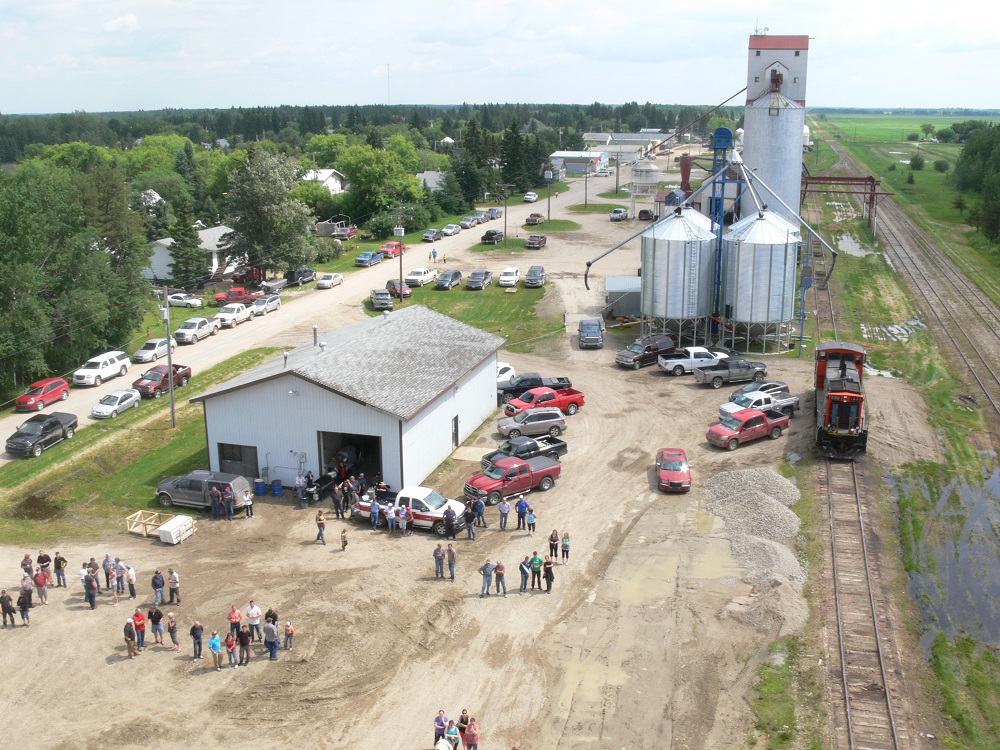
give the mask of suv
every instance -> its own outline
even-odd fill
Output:
[[[638,219],[641,221],[652,221],[655,217],[653,211],[649,209],[641,209],[638,213]]]
[[[498,219],[503,216],[503,212],[500,208],[493,207],[486,210],[487,215],[491,219]]]
[[[24,394],[16,398],[16,410],[21,411],[36,411],[44,409],[47,405],[59,400],[66,400],[69,396],[69,386],[65,379],[57,377],[40,380],[31,384]]]
[[[543,407],[523,411],[512,417],[505,417],[498,421],[498,430],[503,437],[515,438],[523,435],[534,436],[547,434],[553,437],[558,437],[566,428],[566,418],[560,409],[552,407]]]
[[[131,360],[126,353],[119,351],[113,351],[90,359],[73,374],[73,385],[90,385],[99,386],[104,380],[118,376],[122,376],[127,373]]]
[[[541,287],[544,285],[546,278],[544,267],[540,265],[530,266],[524,278],[524,287]]]
[[[616,362],[619,366],[628,367],[637,370],[641,367],[657,363],[659,355],[672,353],[676,349],[672,337],[661,335],[655,335],[639,339],[632,343],[624,350],[618,353],[616,357]]]
[[[289,286],[294,285],[301,286],[303,283],[315,280],[315,271],[307,266],[290,270],[284,274],[284,278],[288,281]]]
[[[538,201],[538,194],[532,191],[529,191],[524,195],[523,202],[530,202],[532,203]]]
[[[477,290],[483,290],[492,283],[492,272],[487,270],[480,269],[471,272],[467,280],[466,285],[468,289]]]
[[[515,267],[508,267],[501,272],[498,283],[502,287],[516,287],[520,279],[519,269]]]
[[[604,343],[603,339],[604,325],[603,321],[598,318],[580,320],[578,328],[579,333],[578,344],[580,349],[591,348],[603,348]]]
[[[222,493],[227,486],[232,489],[237,507],[242,507],[244,492],[251,489],[249,481],[244,476],[204,470],[195,470],[185,475],[170,477],[160,482],[157,487],[157,498],[160,504],[165,507],[180,505],[198,508],[211,508],[210,489],[216,486]]]
[[[386,287],[382,289],[376,289],[371,291],[370,296],[371,303],[374,310],[393,310],[393,300],[392,295]]]
[[[459,223],[459,226],[463,229],[470,229],[476,226],[480,223],[478,219],[473,215],[463,217]]]
[[[433,288],[441,290],[449,290],[453,287],[461,284],[462,278],[461,272],[457,270],[451,270],[440,273]]]

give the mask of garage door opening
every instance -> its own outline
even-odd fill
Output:
[[[323,431],[319,433],[319,451],[321,458],[321,465],[324,471],[335,475],[346,472],[347,476],[357,476],[363,472],[369,483],[374,483],[376,477],[382,477],[382,461],[381,438],[377,436]]]

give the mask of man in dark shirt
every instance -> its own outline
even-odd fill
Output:
[[[51,557],[42,550],[40,550],[36,561],[39,568],[51,574]]]
[[[193,660],[202,660],[202,640],[204,628],[199,621],[195,621],[189,632],[193,642]]]
[[[456,539],[456,529],[457,515],[452,508],[448,507],[444,512],[445,534],[445,538]]]
[[[11,626],[16,627],[14,616],[16,612],[11,596],[7,592],[5,589],[0,592],[0,611],[2,611],[3,621],[3,628],[7,628],[7,620],[9,616]]]
[[[240,652],[239,657],[239,665],[248,665],[250,661],[251,655],[250,646],[252,641],[248,626],[243,624],[237,635],[237,639],[239,643]]]
[[[91,609],[96,609],[96,598],[98,591],[99,579],[97,574],[93,571],[88,569],[88,573],[84,579],[85,595]]]
[[[210,489],[210,495],[212,514],[213,520],[217,520],[221,517],[222,501],[222,495],[218,487],[213,485]]]
[[[131,659],[140,653],[137,647],[136,639],[137,637],[132,618],[129,618],[126,622],[124,629],[124,637],[128,653],[128,658]]]
[[[222,493],[222,498],[225,514],[226,521],[232,521],[233,519],[235,508],[235,497],[231,486],[226,485]]]
[[[68,560],[57,551],[54,560],[56,587],[66,587],[67,585],[65,572],[68,565]]]
[[[147,619],[154,637],[154,644],[164,644],[164,625],[162,621],[165,615],[161,612],[155,604],[148,610]]]

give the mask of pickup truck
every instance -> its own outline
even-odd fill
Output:
[[[727,402],[719,406],[719,415],[720,419],[744,409],[755,409],[762,410],[771,409],[784,414],[790,418],[794,416],[794,412],[800,408],[800,402],[798,397],[787,392],[778,391],[770,393],[758,392],[752,392],[741,395],[734,401]]]
[[[501,459],[511,457],[527,460],[539,456],[543,456],[555,460],[569,451],[566,441],[544,436],[534,437],[521,437],[510,439],[501,444],[495,451],[485,454],[481,460],[481,467],[485,470]]]
[[[144,397],[158,398],[169,390],[168,369],[167,365],[157,365],[146,371],[141,378],[135,381],[132,386],[136,390]],[[188,383],[192,375],[192,369],[188,366],[173,363],[173,384],[175,388],[182,387]]]
[[[767,436],[776,440],[789,425],[790,419],[786,414],[772,410],[744,409],[726,417],[707,431],[706,438],[710,444],[733,451],[741,444]]]
[[[714,388],[718,389],[725,383],[745,382],[750,380],[761,381],[767,376],[767,367],[765,363],[759,362],[749,362],[741,359],[727,358],[712,366],[694,368],[693,373],[697,382],[709,384]]]
[[[504,237],[504,234],[502,230],[491,230],[486,231],[481,238],[481,244],[497,244],[503,241]]]
[[[547,244],[547,235],[533,234],[526,239],[525,246],[528,249],[539,249],[543,247]]]
[[[497,382],[498,403],[507,403],[522,395],[533,388],[546,387],[558,390],[572,388],[572,383],[568,377],[544,378],[537,372],[518,374],[508,380]]]
[[[354,225],[343,225],[337,227],[334,231],[332,238],[343,241],[352,239],[358,234],[358,228]]]
[[[222,308],[214,317],[222,327],[231,327],[235,328],[238,324],[252,320],[254,316],[254,312],[253,307],[249,307],[241,303],[231,303]]]
[[[263,269],[253,266],[240,266],[234,273],[232,277],[233,282],[239,284],[257,283],[265,278],[265,273]]]
[[[695,368],[713,366],[718,364],[723,359],[728,358],[728,354],[721,352],[713,352],[703,347],[685,347],[680,351],[659,356],[657,361],[658,367],[668,373],[678,376],[692,373]]]
[[[615,222],[620,221],[624,221],[628,219],[628,210],[624,208],[614,208],[610,213],[610,221]]]
[[[644,366],[656,364],[660,355],[673,353],[675,349],[674,341],[670,336],[662,335],[653,335],[638,339],[616,355],[616,365],[623,367],[628,367],[637,370]]]
[[[378,518],[376,522],[378,526],[386,526],[384,507],[391,505],[397,509],[402,506],[407,506],[412,511],[414,527],[429,529],[442,537],[445,533],[444,513],[450,506],[456,514],[456,530],[465,526],[462,517],[466,506],[459,501],[447,498],[437,491],[424,486],[405,487],[397,494],[381,492],[376,494],[380,507]],[[362,497],[354,510],[354,514],[367,519],[371,519],[372,503],[372,493],[368,492]]]
[[[401,243],[398,241],[389,241],[380,246],[379,251],[385,258],[393,258],[397,257],[406,251],[408,247],[405,243]]]
[[[585,397],[582,391],[570,388],[556,390],[550,387],[538,387],[530,390],[520,396],[505,403],[503,412],[508,416],[513,416],[526,409],[540,407],[557,407],[566,414],[572,416],[584,405]]]
[[[496,505],[504,497],[526,493],[532,490],[546,491],[552,488],[561,474],[561,465],[558,461],[545,457],[538,457],[526,460],[510,457],[496,461],[487,469],[473,475],[464,485],[464,496],[471,500],[483,499],[487,505]]]
[[[379,251],[363,251],[355,258],[355,266],[364,267],[370,267],[381,262],[384,258],[384,254]]]
[[[16,432],[6,440],[6,453],[15,456],[28,456],[39,457],[45,449],[65,439],[72,439],[78,426],[78,418],[73,414],[58,412],[34,415],[19,426]]]
[[[221,328],[221,324],[219,320],[215,318],[206,319],[202,317],[187,319],[174,333],[174,338],[180,343],[196,343],[201,339],[210,335],[215,335]]]
[[[530,213],[525,222],[525,225],[530,226],[535,226],[543,224],[545,220],[545,216],[542,213]]]
[[[261,283],[261,290],[266,294],[277,294],[280,290],[285,288],[288,284],[288,280],[284,278],[268,279]]]
[[[213,296],[217,306],[223,306],[232,303],[239,303],[248,304],[265,295],[263,291],[251,291],[244,288],[246,287],[233,287],[229,291],[217,293]]]

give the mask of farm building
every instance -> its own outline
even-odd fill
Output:
[[[364,473],[369,480],[380,474],[393,489],[420,483],[496,409],[496,353],[505,340],[422,306],[413,306],[334,330],[230,380],[192,399],[203,404],[211,469],[291,483],[300,470],[320,474],[340,462],[353,474]]]

